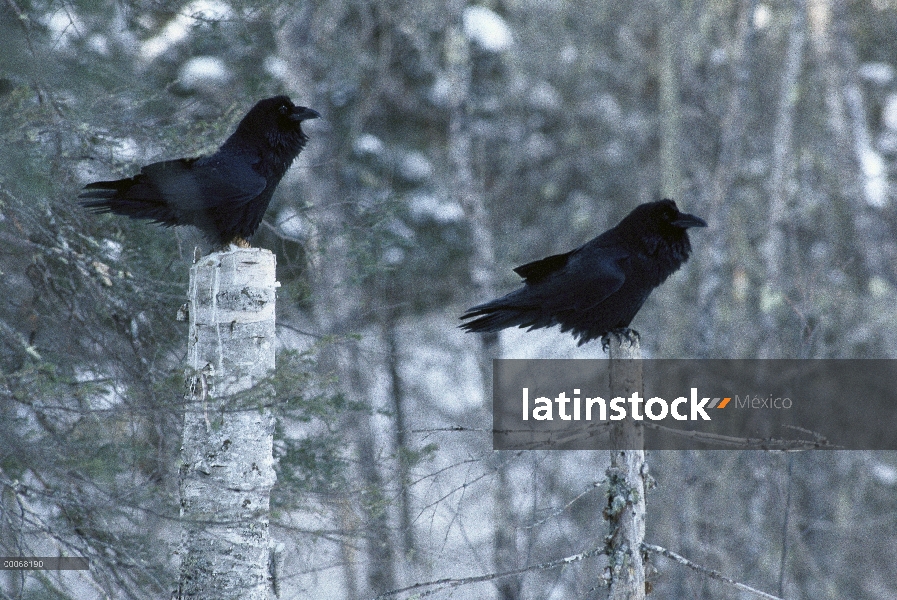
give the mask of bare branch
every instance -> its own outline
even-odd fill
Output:
[[[640,547],[644,550],[660,554],[715,580],[722,581],[731,585],[738,589],[769,600],[784,600],[781,598],[761,591],[726,577],[717,571],[701,566],[680,555],[665,548],[645,543]]]

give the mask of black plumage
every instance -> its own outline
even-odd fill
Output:
[[[320,117],[317,111],[294,105],[287,96],[277,96],[258,102],[241,121],[234,132],[213,155],[164,161],[144,166],[138,175],[127,179],[89,183],[79,196],[82,205],[96,213],[112,213],[138,219],[146,219],[164,226],[193,225],[200,229],[211,242],[224,246],[230,243],[248,247],[248,239],[257,229],[269,204],[275,189],[291,164],[309,140],[300,127],[303,121]]]
[[[495,300],[470,308],[460,319],[474,319],[460,325],[463,329],[473,332],[494,332],[510,327],[525,327],[530,330],[559,325],[564,332],[569,331],[583,344],[611,333],[631,335],[628,326],[651,292],[684,264],[690,255],[691,247],[687,231],[690,227],[706,227],[706,222],[696,216],[680,212],[672,199],[639,205],[616,226],[574,250],[525,264],[513,270],[523,278],[523,287]]]

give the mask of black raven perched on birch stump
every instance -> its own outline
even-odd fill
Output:
[[[460,326],[470,332],[493,332],[516,326],[531,330],[559,325],[564,332],[569,331],[578,339],[578,346],[598,338],[606,339],[609,334],[630,338],[639,334],[628,327],[650,293],[686,262],[691,251],[687,229],[707,226],[703,219],[680,211],[671,199],[639,205],[617,225],[576,249],[519,266],[513,270],[523,278],[523,287],[502,297],[468,309],[461,319],[471,319]]]
[[[288,97],[282,95],[259,101],[241,121],[234,132],[214,154],[195,158],[184,158],[154,163],[143,167],[138,175],[126,179],[89,183],[79,196],[82,205],[96,213],[112,213],[138,219],[145,219],[164,226],[193,225],[200,229],[209,241],[222,247],[232,244],[242,247],[249,247],[248,239],[257,229],[269,204],[275,189],[291,164],[309,140],[300,127],[303,121],[320,117],[319,113],[309,108],[294,105]]]

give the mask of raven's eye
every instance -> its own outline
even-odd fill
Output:
[[[279,113],[282,115],[287,115],[289,111],[288,107],[285,105],[281,105],[279,109]]]

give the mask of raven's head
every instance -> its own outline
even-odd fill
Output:
[[[275,130],[283,132],[289,132],[301,129],[301,123],[306,120],[318,118],[321,116],[317,111],[303,106],[296,106],[286,95],[281,95],[259,101],[249,112],[239,125],[237,129],[250,128],[254,131],[262,131]]]
[[[620,238],[626,241],[631,245],[650,255],[662,254],[664,258],[672,260],[675,264],[674,270],[689,257],[691,248],[687,230],[694,227],[706,227],[707,223],[697,216],[680,211],[673,200],[665,199],[659,201],[641,204],[625,217],[615,229]]]
[[[254,109],[263,105],[270,106],[270,110],[275,111],[277,116],[277,124],[280,129],[298,129],[302,121],[319,118],[321,115],[315,110],[302,106],[295,106],[287,96],[281,95],[259,102]]]
[[[682,233],[689,228],[698,227],[706,227],[707,223],[702,219],[694,215],[681,212],[673,200],[665,199],[640,205],[624,218],[620,225],[627,225],[640,233],[647,233],[653,231],[660,233]]]
[[[321,117],[317,111],[303,106],[296,106],[285,94],[259,101],[240,122],[235,133],[228,139],[228,144],[245,145],[273,152],[271,158],[276,166],[274,171],[284,171],[304,147],[308,139],[300,127],[303,121]]]
[[[666,199],[657,203],[659,207],[658,211],[660,219],[672,226],[681,229],[686,229],[696,227],[707,227],[707,222],[697,216],[679,211],[674,201]]]

